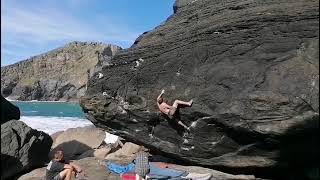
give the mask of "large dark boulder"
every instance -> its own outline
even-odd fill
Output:
[[[14,105],[8,101],[1,95],[1,124],[2,124],[10,120],[14,120],[12,119],[19,120],[20,118],[20,112],[19,108]]]
[[[192,163],[219,169],[234,173],[252,173],[263,176],[277,175],[285,179],[290,176],[310,179],[310,174],[319,167],[318,143],[319,119],[319,1],[292,0],[267,1],[197,0],[183,6],[164,24],[144,35],[133,47],[119,53],[111,60],[110,64],[102,69],[103,78],[99,79],[94,76],[90,80],[86,96],[81,99],[81,104],[89,119],[97,126],[154,150],[160,151],[168,156]],[[188,126],[192,125],[191,133],[187,134],[173,121],[168,121],[157,112],[156,99],[162,89],[166,89],[165,98],[171,102],[176,99],[187,100],[194,98],[194,106],[180,110],[180,117]],[[297,153],[299,157],[291,158]]]
[[[44,132],[35,130],[27,126],[24,122],[20,121],[9,121],[1,125],[1,179],[9,179],[14,176],[21,173],[25,172],[44,165],[44,163],[48,161],[48,154],[50,150],[52,144],[52,140],[50,136]]]

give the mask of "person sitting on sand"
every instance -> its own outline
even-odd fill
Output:
[[[157,104],[160,111],[165,114],[170,118],[168,119],[173,119],[175,116],[177,109],[181,107],[178,105],[185,105],[189,107],[191,107],[193,102],[193,100],[191,100],[188,102],[183,101],[179,100],[175,100],[172,106],[171,106],[164,102],[162,95],[164,94],[165,90],[162,90],[160,94],[157,98]],[[179,120],[178,123],[179,124],[189,131],[190,129],[183,123]]]
[[[76,177],[77,174],[82,172],[82,169],[78,166],[73,163],[65,163],[64,158],[63,151],[59,150],[54,153],[54,157],[53,158],[49,163],[46,169],[46,180],[71,180],[72,177],[71,177],[73,173]]]

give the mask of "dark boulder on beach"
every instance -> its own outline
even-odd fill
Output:
[[[2,124],[10,120],[14,120],[12,119],[19,120],[20,118],[20,112],[19,108],[14,105],[8,101],[1,95],[1,124]]]
[[[32,169],[43,166],[48,160],[48,154],[50,150],[52,144],[52,140],[50,136],[44,132],[35,130],[31,128],[21,121],[9,121],[1,125],[1,179],[10,179],[14,176]]]
[[[164,23],[140,37],[134,46],[119,53],[111,59],[110,64],[102,69],[103,78],[99,79],[94,76],[90,79],[86,96],[81,99],[81,105],[88,117],[95,125],[108,131],[176,159],[233,173],[248,173],[263,177],[276,177],[282,179],[310,179],[319,167],[319,91],[319,2],[315,0],[307,1],[303,0],[293,1],[288,0],[270,1],[195,0],[185,3],[177,2],[178,7],[174,14]],[[156,101],[161,89],[165,89],[164,98],[171,102],[176,99],[187,100],[194,99],[193,107],[180,109],[180,119],[192,129],[188,134],[174,121],[169,120],[158,112]]]

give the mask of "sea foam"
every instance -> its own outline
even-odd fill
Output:
[[[82,127],[89,126],[93,125],[89,120],[80,118],[72,117],[64,117],[44,116],[21,116],[20,120],[24,122],[29,126],[34,129],[45,132],[50,135],[54,133],[59,131],[63,131],[70,128]]]

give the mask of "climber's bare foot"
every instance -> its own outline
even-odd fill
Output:
[[[190,107],[191,107],[193,103],[193,99],[192,99],[188,102]]]

